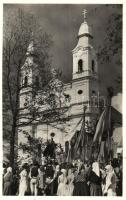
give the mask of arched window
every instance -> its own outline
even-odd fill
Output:
[[[92,95],[96,95],[96,93],[93,89],[92,91]]]
[[[78,71],[79,73],[83,71],[83,61],[80,59],[78,62]]]
[[[95,72],[95,62],[96,61],[92,60],[92,72]]]
[[[96,107],[98,102],[97,95],[96,91],[94,90],[92,90],[91,103],[92,106]]]
[[[24,81],[24,87],[27,87],[28,83],[28,78],[29,77],[25,76]]]

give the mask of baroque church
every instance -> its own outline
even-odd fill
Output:
[[[84,17],[83,21],[80,26],[77,37],[78,41],[76,47],[72,51],[73,62],[72,73],[72,79],[68,84],[63,84],[61,80],[57,80],[59,84],[63,85],[63,91],[69,100],[67,103],[68,110],[66,112],[66,118],[70,118],[62,123],[48,121],[48,123],[44,121],[33,121],[25,125],[26,119],[22,118],[24,125],[18,127],[18,145],[25,142],[26,138],[24,136],[23,132],[25,131],[37,138],[43,138],[43,140],[51,139],[51,134],[54,133],[54,141],[61,144],[63,148],[65,148],[65,144],[70,141],[75,134],[81,129],[83,118],[87,124],[87,130],[92,124],[96,122],[100,113],[100,108],[99,110],[101,100],[101,96],[99,84],[99,78],[98,65],[96,53],[95,48],[93,45],[93,35],[92,30],[87,21],[86,13],[84,10]],[[27,50],[26,55],[26,59],[21,71],[21,84],[24,84],[20,92],[20,100],[19,115],[22,116],[30,117],[27,108],[27,102],[29,98],[32,98],[32,87],[29,86],[35,81],[38,82],[39,80],[39,73],[37,69],[38,65],[34,60],[34,43],[31,41]],[[52,70],[53,77],[56,77],[55,70]],[[105,105],[104,97],[102,100],[104,105]],[[38,90],[38,95],[40,93]],[[42,108],[43,110],[42,105],[41,110],[42,112]]]

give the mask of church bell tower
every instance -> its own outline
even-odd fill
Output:
[[[73,49],[72,54],[73,52],[73,80],[80,78],[87,77],[87,76],[98,77],[98,71],[97,60],[95,50],[93,46],[93,36],[91,28],[88,24],[87,22],[87,18],[86,16],[87,12],[85,9],[83,12],[84,16],[84,20],[79,29],[78,36],[77,35],[78,41],[77,46]]]
[[[98,108],[97,101],[93,99],[93,101],[92,101],[92,97],[98,97],[99,93],[99,85],[98,70],[98,66],[96,53],[93,44],[93,35],[91,27],[88,25],[87,18],[87,12],[85,9],[83,12],[84,20],[81,24],[79,29],[78,36],[77,35],[78,41],[76,47],[72,50],[73,60],[73,64],[72,83],[72,87],[73,87],[76,94],[76,100],[74,96],[73,99],[73,105],[77,99],[76,111],[77,109],[78,111],[80,106],[80,112],[83,112],[82,104],[86,106],[87,107],[86,112],[86,118],[90,121],[92,117],[96,117],[98,113]],[[92,102],[93,102],[94,105],[92,105]]]
[[[26,58],[24,64],[21,69],[20,87],[20,104],[19,108],[20,110],[20,114],[26,113],[30,113],[29,112],[28,108],[30,103],[31,103],[34,97],[39,89],[40,85],[40,79],[38,65],[39,65],[38,60],[37,51],[34,42],[33,37],[30,41],[28,48],[27,47]]]

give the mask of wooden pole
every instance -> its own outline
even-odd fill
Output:
[[[109,115],[109,120],[108,118],[109,121],[108,126],[109,124],[108,131],[108,147],[109,145],[108,152],[109,157],[110,155],[110,161],[112,159],[111,150],[112,150],[111,147],[112,143],[111,145],[111,138],[110,131],[112,131],[111,124],[111,105],[112,99],[114,92],[113,88],[112,87],[108,87],[107,89],[108,93],[108,101]]]
[[[85,145],[86,145],[85,141],[86,137],[85,126],[85,115],[87,107],[88,106],[84,106],[83,109],[83,117],[84,129],[83,142],[82,149],[83,147],[83,151],[84,155],[83,153],[84,157],[84,163],[85,161],[85,154],[86,156],[85,152],[86,150]]]

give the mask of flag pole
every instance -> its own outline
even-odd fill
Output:
[[[86,144],[85,141],[86,137],[85,126],[85,115],[87,107],[87,106],[84,105],[83,110],[83,118],[84,128],[84,132],[82,145],[83,151],[84,155],[83,153],[84,159],[84,163],[85,161],[85,154],[86,156],[85,151],[86,151],[85,144]]]
[[[112,143],[111,145],[110,131],[112,130],[111,123],[111,107],[112,99],[114,92],[113,87],[109,87],[107,88],[108,94],[108,100],[109,114],[109,121],[108,125],[109,123],[108,132],[108,147],[109,145],[108,152],[109,157],[110,155],[110,161],[112,159],[111,150],[112,150],[111,147]]]

